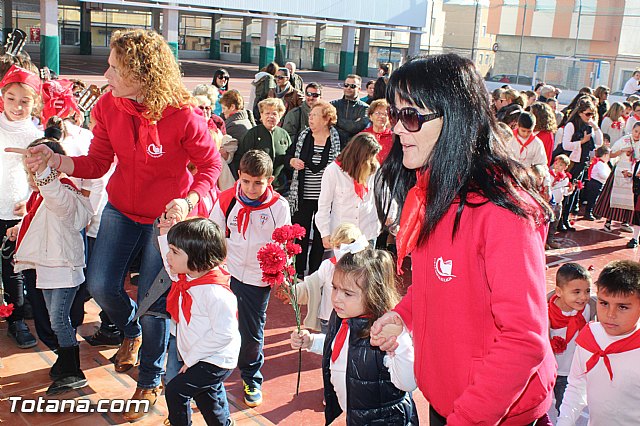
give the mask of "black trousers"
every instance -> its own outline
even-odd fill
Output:
[[[592,213],[593,209],[602,190],[604,184],[594,179],[590,179],[585,186],[585,198],[587,202],[585,211],[585,215]]]
[[[2,252],[2,282],[4,289],[4,299],[7,304],[12,303],[14,307],[12,314],[6,319],[10,323],[24,319],[24,277],[22,272],[15,272],[12,263],[15,250],[16,242],[7,239],[4,244]],[[0,220],[0,238],[5,236],[7,229],[11,228],[20,222],[20,220]]]
[[[304,275],[307,265],[307,258],[308,256],[309,274],[317,271],[322,261],[324,250],[320,233],[315,224],[315,215],[318,210],[318,200],[302,200],[299,205],[298,210],[292,217],[292,222],[300,225],[306,229],[306,234],[303,239],[296,242],[302,247],[302,252],[296,256],[295,268],[298,275]],[[311,228],[313,231],[313,240],[310,245]]]
[[[198,408],[202,414],[207,425],[226,426],[230,423],[230,417],[229,406],[223,382],[231,373],[232,369],[224,369],[209,363],[201,361],[174,377],[167,385],[165,397],[169,411],[169,420],[171,425],[178,426],[191,426],[191,411],[190,403],[193,398]]]

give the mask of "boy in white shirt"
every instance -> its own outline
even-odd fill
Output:
[[[571,175],[567,171],[570,161],[568,156],[561,154],[556,156],[550,170],[550,175],[551,179],[549,192],[550,196],[549,203],[551,205],[554,216],[553,220],[550,224],[549,237],[551,240],[559,226],[562,215],[562,208],[564,197],[570,194],[573,190],[571,182]]]
[[[567,426],[575,424],[585,406],[589,407],[590,425],[602,425],[637,426],[640,418],[640,398],[639,394],[640,360],[640,263],[627,260],[612,261],[604,267],[596,283],[598,293],[597,312],[598,322],[591,323],[584,327],[576,340],[577,344],[557,426]]]
[[[237,316],[237,301],[229,286],[230,274],[220,267],[227,255],[224,234],[216,224],[206,218],[194,218],[172,225],[166,220],[160,222],[159,244],[166,270],[173,281],[167,300],[167,310],[175,326],[177,353],[170,353],[168,357],[177,356],[183,363],[178,374],[168,382],[165,395],[169,412],[169,423],[175,426],[191,425],[191,400],[194,399],[207,424],[227,426],[232,423],[223,381],[229,376],[237,364],[240,341]]]
[[[233,187],[221,193],[209,217],[226,232],[227,255],[227,266],[231,276],[231,289],[238,299],[238,319],[241,342],[238,364],[244,384],[244,401],[247,406],[254,407],[262,403],[262,387],[263,378],[260,369],[264,363],[263,345],[266,316],[271,287],[263,281],[257,257],[258,250],[267,243],[272,241],[272,234],[276,228],[291,224],[290,210],[287,201],[272,188],[273,176],[273,163],[268,154],[259,150],[250,150],[242,156],[239,166],[239,180]]]
[[[595,156],[592,161],[588,171],[588,180],[585,186],[585,196],[587,203],[585,211],[584,219],[592,221],[596,219],[595,218],[592,213],[594,207],[611,172],[608,162],[610,158],[611,149],[608,146],[604,145],[595,150]]]
[[[514,132],[513,138],[508,142],[508,146],[513,158],[526,167],[530,167],[537,164],[547,164],[547,160],[544,145],[540,139],[533,132],[536,122],[535,116],[528,112],[522,112],[518,119],[518,125]]]

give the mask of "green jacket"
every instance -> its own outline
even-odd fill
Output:
[[[243,138],[239,143],[237,152],[234,155],[234,164],[238,171],[241,158],[247,151],[255,149],[261,150],[267,153],[271,158],[274,164],[274,170],[273,174],[275,178],[272,186],[279,192],[284,191],[288,186],[287,179],[283,170],[287,148],[291,145],[291,140],[288,133],[283,129],[276,126],[270,133],[263,124],[256,125],[256,127],[249,129]]]
[[[306,102],[303,102],[301,106],[293,109],[285,115],[282,127],[286,130],[290,137],[292,142],[296,143],[299,135],[304,129],[308,127],[308,120],[310,108]]]

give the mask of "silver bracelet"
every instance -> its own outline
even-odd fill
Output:
[[[191,212],[193,210],[194,206],[193,204],[188,197],[185,197],[184,199],[187,203],[188,207],[188,211]]]

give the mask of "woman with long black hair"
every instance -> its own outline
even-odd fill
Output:
[[[393,130],[396,136],[392,150],[383,165],[375,186],[381,215],[388,209],[392,199],[404,205],[397,241],[399,261],[411,252],[413,281],[402,301],[372,326],[372,342],[385,350],[395,350],[395,337],[383,337],[382,328],[389,324],[402,325],[413,333],[415,352],[415,373],[418,385],[430,404],[430,425],[485,423],[512,425],[549,424],[546,413],[551,403],[556,363],[548,340],[544,243],[550,208],[535,191],[533,181],[524,167],[510,159],[501,139],[483,81],[471,61],[453,53],[409,61],[391,75],[386,96]],[[390,187],[391,197],[384,197]],[[411,188],[417,173],[417,184]]]

